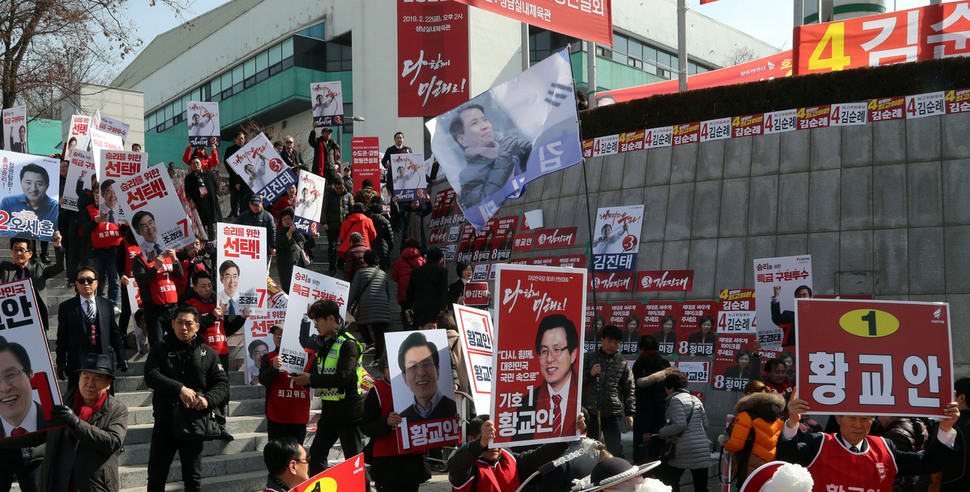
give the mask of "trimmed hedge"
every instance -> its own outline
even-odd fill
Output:
[[[970,57],[952,58],[865,68],[793,77],[652,96],[580,112],[582,138],[586,139],[637,130],[729,117],[837,103],[860,102],[877,98],[912,95],[946,90],[970,88]]]

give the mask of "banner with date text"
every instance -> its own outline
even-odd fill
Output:
[[[587,273],[585,269],[497,264],[495,268],[496,300],[495,319],[493,399],[490,414],[497,427],[497,435],[493,442],[496,447],[520,446],[574,440],[579,434],[576,424],[581,403],[583,356],[580,344],[583,339]],[[557,405],[552,395],[566,395]]]
[[[523,2],[484,0],[455,0],[468,5],[479,8],[541,28],[585,40],[613,47],[613,29],[611,11],[611,0],[562,1],[538,0],[531,2]]]
[[[397,0],[398,26],[398,115],[404,117],[433,117],[468,101],[469,47],[468,7],[458,2],[428,2],[409,0]]]
[[[796,322],[801,326],[810,326],[812,330],[799,330],[797,335],[798,397],[807,401],[813,413],[828,413],[868,415],[941,417],[943,406],[952,400],[953,376],[949,305],[945,303],[931,303],[865,300],[799,299],[795,304]]]

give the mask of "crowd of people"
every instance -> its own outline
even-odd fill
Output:
[[[117,201],[109,180],[78,185],[78,212],[61,209],[52,262],[45,250],[35,259],[36,244],[26,239],[10,240],[12,261],[0,262],[2,281],[31,279],[47,330],[46,285],[64,273],[77,295],[57,305],[55,362],[57,375],[69,389],[51,415],[63,426],[38,438],[29,405],[11,428],[4,410],[0,488],[16,480],[23,490],[118,490],[118,461],[127,430],[127,408],[114,398],[113,379],[128,370],[129,319],[134,319],[135,351],[145,356],[145,382],[153,392],[154,423],[148,467],[148,491],[163,491],[175,453],[179,453],[184,490],[201,490],[202,442],[212,439],[233,440],[226,427],[231,365],[229,337],[241,329],[250,313],[216,296],[213,285],[238,281],[239,267],[228,262],[215,269],[215,223],[225,221],[265,228],[268,249],[275,262],[278,284],[288,292],[294,266],[309,267],[350,282],[347,323],[334,300],[318,300],[309,307],[300,341],[309,358],[302,372],[281,371],[282,325],[270,328],[276,349],[255,354],[259,383],[265,386],[268,442],[263,451],[268,473],[266,490],[285,491],[327,468],[329,452],[338,440],[345,458],[363,452],[378,491],[414,491],[432,475],[427,452],[400,453],[394,428],[403,418],[392,409],[385,335],[388,331],[448,329],[455,389],[469,392],[452,305],[464,303],[464,286],[472,279],[473,265],[458,261],[452,283],[440,249],[428,246],[424,221],[431,211],[428,201],[386,202],[370,179],[354,194],[352,176],[339,170],[340,148],[328,127],[308,135],[314,157],[305,160],[290,135],[276,143],[286,165],[323,176],[327,182],[320,201],[320,234],[306,234],[295,227],[296,186],[271,203],[254,191],[257,175],[241,176],[226,164],[228,204],[221,191],[219,150],[186,148],[187,173],[168,168],[194,222],[198,240],[179,250],[161,248],[154,240],[154,216],[141,211],[125,223],[99,204]],[[707,490],[712,463],[711,420],[702,401],[688,391],[688,379],[664,358],[674,321],[663,319],[662,331],[636,339],[638,356],[631,365],[619,349],[639,324],[593,325],[599,344],[584,356],[579,419],[564,426],[588,437],[525,449],[490,448],[497,428],[483,409],[470,408],[465,441],[444,463],[455,491],[528,490],[580,490],[677,490],[686,470],[695,491]],[[738,487],[779,459],[807,467],[818,491],[844,485],[871,490],[916,491],[935,481],[942,490],[970,490],[968,439],[970,378],[956,380],[955,401],[941,409],[945,416],[936,422],[915,418],[836,415],[826,427],[807,416],[807,403],[798,397],[788,359],[762,361],[759,345],[738,352],[738,376],[750,379],[735,409],[736,418],[718,443],[733,456],[732,482]],[[0,338],[0,387],[13,388],[31,370],[17,346]],[[312,445],[304,449],[313,388],[323,403]],[[384,155],[410,152],[400,132]],[[327,239],[327,260],[315,263],[314,250],[322,235]],[[122,290],[135,281],[142,305],[134,307]],[[240,132],[225,153],[226,160],[246,144],[247,134]],[[706,343],[714,321],[705,316],[697,343]],[[368,392],[367,370],[378,376]],[[61,160],[62,190],[68,162]],[[373,365],[364,367],[364,354],[373,355]],[[0,390],[0,407],[9,402]]]

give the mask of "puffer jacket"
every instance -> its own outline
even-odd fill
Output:
[[[707,468],[711,465],[710,442],[707,436],[708,420],[704,407],[701,401],[689,393],[687,389],[682,388],[673,391],[667,398],[667,404],[665,412],[667,424],[659,430],[659,435],[664,440],[677,439],[675,456],[668,462],[670,466],[683,469],[694,469]],[[693,415],[689,413],[693,407]]]
[[[742,450],[752,428],[755,432],[753,445],[746,470],[740,471],[746,476],[762,465],[775,459],[777,443],[785,422],[780,418],[785,405],[785,400],[781,395],[770,393],[754,393],[740,399],[735,406],[736,417],[730,438],[724,444],[725,450],[736,453]]]
[[[363,258],[365,253],[370,249],[362,243],[358,243],[348,249],[345,255],[344,280],[349,282],[352,281],[357,271],[365,267],[366,263]]]
[[[388,218],[382,214],[371,214],[370,217],[377,233],[377,239],[372,243],[371,247],[378,255],[381,260],[383,267],[387,261],[393,246],[393,232],[391,224]]]
[[[332,186],[328,186],[324,193],[322,204],[322,221],[327,225],[329,230],[339,232],[342,224],[354,202],[352,194],[346,191],[342,194],[338,194],[333,190]]]
[[[386,273],[375,266],[358,269],[352,280],[348,300],[348,306],[359,301],[359,313],[356,319],[357,325],[369,325],[375,323],[389,323],[391,319],[390,307],[392,292]]]
[[[611,356],[600,350],[586,353],[584,361],[585,371],[583,382],[583,406],[591,412],[597,410],[604,416],[633,416],[635,412],[634,378],[630,364],[618,353]],[[590,369],[596,364],[600,364],[601,372],[598,376],[590,376]]]
[[[229,399],[229,380],[219,361],[219,356],[214,350],[203,344],[203,337],[197,336],[187,343],[182,342],[169,332],[160,341],[153,344],[146,360],[144,371],[144,378],[147,386],[153,390],[152,402],[154,421],[167,423],[173,420],[174,406],[181,404],[179,393],[183,386],[190,388],[207,400],[208,408],[215,409]]]
[[[422,255],[419,249],[411,247],[404,249],[400,256],[396,261],[392,273],[392,278],[397,284],[397,303],[402,304],[407,300],[407,287],[410,280],[411,272],[416,268],[425,264],[426,260]]]
[[[359,232],[363,237],[365,246],[370,249],[370,244],[378,237],[372,220],[363,213],[355,212],[348,215],[342,223],[339,238],[341,242],[337,255],[343,258],[345,254],[352,246],[349,240],[350,235],[354,232]]]

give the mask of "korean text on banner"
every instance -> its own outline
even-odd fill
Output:
[[[53,241],[53,236],[56,230],[59,209],[58,200],[60,193],[58,179],[61,161],[51,158],[0,150],[0,197],[0,236],[17,237],[47,241]]]
[[[149,166],[147,153],[106,150],[101,149],[98,161],[100,181],[99,185],[101,189],[112,189],[115,184],[136,176],[148,170]],[[99,197],[98,206],[100,213],[110,216],[112,223],[123,224],[128,223],[131,216],[120,206],[118,198],[122,196],[114,189],[115,196],[104,192]],[[164,196],[169,190],[174,191],[175,187],[171,187],[166,190],[158,189],[151,194],[151,198]],[[160,184],[161,176],[150,178]],[[167,171],[158,174],[165,174],[165,179],[170,181]],[[160,167],[164,171],[164,166]]]
[[[457,2],[418,2],[411,0],[398,0],[398,116],[425,117],[435,116],[468,101],[469,47],[468,7]]]
[[[491,409],[493,376],[494,372],[492,367],[494,330],[492,326],[491,317],[487,311],[472,308],[456,304],[454,308],[464,351],[464,361],[470,386],[469,391],[472,396],[476,409]]]
[[[493,400],[489,412],[497,427],[497,435],[493,442],[496,448],[573,440],[580,434],[576,425],[580,411],[580,396],[582,389],[583,356],[579,341],[583,339],[586,290],[586,269],[497,264],[495,280],[497,295],[493,363]]]
[[[455,190],[459,204],[467,220],[477,229],[481,229],[489,218],[494,215],[509,196],[520,193],[525,184],[547,174],[567,168],[581,161],[582,157],[572,75],[567,50],[561,50],[511,80],[496,86],[462,105],[429,121],[426,125],[431,134],[431,148]]]
[[[328,127],[343,124],[343,117],[344,113],[342,85],[341,81],[332,81],[330,82],[319,82],[310,84],[310,89],[312,106],[313,128]]]
[[[3,143],[3,149],[9,152],[22,153],[28,153],[27,142],[27,129],[26,106],[9,107],[2,110],[3,130],[6,137]]]
[[[367,490],[367,481],[365,477],[365,463],[363,454],[359,454],[343,461],[314,476],[289,491],[294,492],[347,491],[360,491]]]
[[[372,184],[377,185],[380,181],[381,173],[379,137],[353,137],[351,141],[352,151],[353,187],[353,193],[360,191],[363,186],[363,181],[367,179],[371,180]]]
[[[289,187],[297,183],[296,175],[289,168],[264,134],[260,133],[257,137],[251,140],[226,160],[232,168],[239,175],[254,194],[262,195],[264,202],[267,206],[284,194]]]
[[[2,376],[8,388],[5,392],[4,400],[13,402],[4,403],[5,411],[1,416],[0,440],[9,437],[5,429],[21,428],[29,433],[45,430],[59,425],[51,419],[52,406],[62,403],[43,325],[41,321],[36,298],[30,280],[26,279],[0,285],[0,329],[2,333],[0,339],[6,347],[0,355],[3,371]],[[21,360],[17,353],[26,354],[26,360]],[[25,420],[32,415],[36,415],[29,421]]]
[[[795,303],[796,321],[801,326],[810,326],[811,330],[799,330],[797,337],[798,397],[808,401],[811,411],[822,413],[940,417],[944,405],[951,401],[953,378],[949,304],[943,303],[929,303],[863,300],[800,299]]]
[[[83,150],[89,150],[90,136],[89,132],[91,125],[91,118],[83,115],[72,115],[71,120],[67,122],[68,126],[63,138],[64,144],[62,151],[62,155],[66,157],[71,155],[72,151],[76,148]]]
[[[92,119],[92,124],[94,128],[102,132],[117,136],[120,138],[123,144],[126,140],[130,125],[122,120],[102,115],[98,109]]]
[[[170,177],[164,165],[158,164],[130,178],[114,182],[112,186],[124,216],[131,218],[131,225],[137,242],[143,251],[174,249],[178,250],[193,243],[196,239]]]
[[[966,42],[966,33],[970,28],[970,1],[955,1],[913,9],[820,24],[814,24],[796,27],[794,31],[794,45],[795,74],[800,75],[864,67],[968,55],[970,48]]]
[[[218,102],[212,102],[190,101],[186,108],[188,122],[187,127],[188,134],[191,146],[195,148],[216,147],[220,146],[221,138],[219,111],[219,106]]]
[[[245,309],[249,309],[251,314],[263,315],[268,303],[266,284],[267,268],[267,242],[265,228],[223,223],[217,223],[216,245],[219,282],[216,290],[219,305],[227,305],[226,315],[242,315]]]
[[[393,181],[394,195],[400,202],[428,199],[427,182],[425,178],[428,167],[423,155],[419,153],[411,154],[397,154],[391,155],[390,164]]]
[[[311,235],[319,234],[322,206],[321,208],[322,196],[327,185],[324,178],[300,169],[298,176],[298,184],[295,202],[293,206],[295,214],[294,223],[299,231]]]
[[[795,333],[794,300],[799,294],[811,297],[812,287],[811,255],[785,257],[761,259],[754,260],[755,297],[760,300],[756,305],[756,313],[758,338],[762,345],[769,348],[786,347],[794,347],[796,338]]]
[[[78,211],[78,199],[81,192],[86,191],[91,191],[92,187],[92,183],[96,181],[98,173],[94,161],[93,154],[80,148],[74,148],[67,158],[69,162],[67,174],[65,178],[65,188],[62,192],[63,203],[60,204],[61,208],[74,211]]]
[[[593,270],[598,272],[631,271],[636,268],[637,254],[639,249],[640,237],[643,221],[644,205],[633,205],[618,207],[602,207],[597,210],[594,232],[597,236],[592,245],[593,257]]]
[[[412,452],[460,443],[461,433],[451,367],[450,348],[445,330],[422,330],[387,333],[385,338],[388,354],[390,379],[394,411],[400,415],[402,421],[395,430],[400,453]]]
[[[90,140],[89,145],[97,172],[99,182],[103,180],[105,164],[103,162],[103,151],[107,150],[124,152],[124,144],[119,136],[104,132],[92,127],[89,132],[90,136]],[[143,161],[147,166],[147,159]],[[133,171],[127,175],[134,175]]]
[[[258,377],[261,357],[269,352],[279,349],[275,345],[270,329],[277,324],[282,325],[285,318],[288,296],[275,282],[268,278],[266,284],[269,300],[266,312],[261,315],[251,315],[246,319],[242,329],[244,335],[245,359],[245,383],[251,385],[259,385]],[[305,388],[295,387],[291,381],[289,391],[305,391]]]
[[[350,286],[349,282],[337,279],[299,267],[293,267],[290,293],[288,298],[280,350],[282,362],[281,370],[293,373],[303,372],[309,356],[305,349],[315,350],[317,346],[315,340],[317,334],[313,320],[307,317],[307,310],[316,300],[327,299],[335,301],[338,305],[341,319],[346,319],[346,304]]]
[[[532,2],[532,8],[525,8],[531,4],[524,2],[498,2],[491,0],[455,0],[468,5],[479,8],[545,29],[604,45],[613,46],[612,32],[611,0],[595,0],[566,2],[562,1],[540,1]]]

